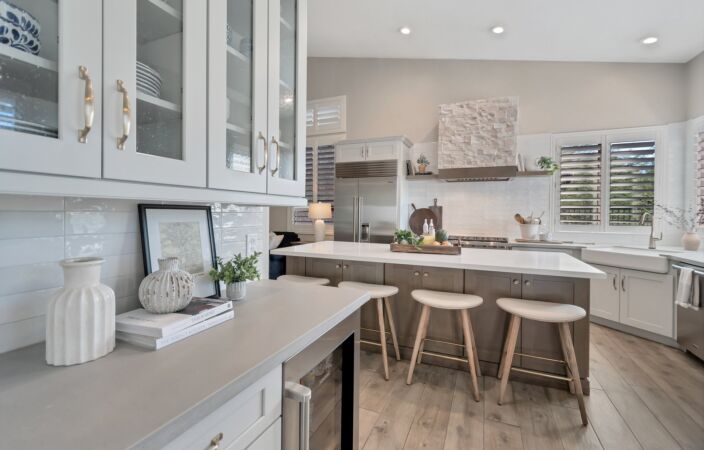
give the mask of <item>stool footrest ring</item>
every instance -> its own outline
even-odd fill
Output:
[[[539,376],[547,378],[556,379],[569,382],[575,380],[571,377],[562,376],[534,370],[512,367],[511,366],[511,370],[513,371],[530,374],[532,375]]]
[[[520,356],[534,359],[552,362],[565,365],[567,364],[566,361],[562,360],[544,357],[537,356],[533,355],[516,352],[514,352],[514,356]]]

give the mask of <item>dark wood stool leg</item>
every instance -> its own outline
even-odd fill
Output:
[[[502,404],[512,364],[512,362],[521,321],[520,317],[512,315],[507,337],[506,346],[506,353],[502,361],[501,368],[502,366],[501,381],[498,402],[499,406]]]

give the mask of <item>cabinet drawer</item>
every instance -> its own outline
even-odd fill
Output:
[[[212,439],[222,433],[222,438],[219,443],[220,447],[232,450],[246,448],[272,424],[281,414],[282,390],[282,368],[279,366],[247,388],[169,444],[165,448],[171,450],[205,450],[210,447]]]

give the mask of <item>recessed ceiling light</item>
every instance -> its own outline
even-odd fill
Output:
[[[411,30],[409,27],[405,26],[399,29],[399,32],[404,35],[408,35],[411,34]]]
[[[641,42],[646,45],[651,45],[657,43],[659,39],[658,38],[658,37],[653,36],[649,36],[642,39]]]
[[[491,28],[492,33],[497,34],[497,35],[500,34],[504,33],[505,30],[503,26],[495,26]]]

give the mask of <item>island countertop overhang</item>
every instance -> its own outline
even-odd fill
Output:
[[[497,272],[502,272],[589,279],[606,279],[605,273],[567,254],[554,252],[500,250],[496,249],[475,249],[463,248],[460,255],[444,255],[391,252],[388,244],[359,243],[335,241],[325,241],[277,249],[270,251],[275,255],[310,258],[334,259],[408,265]]]

